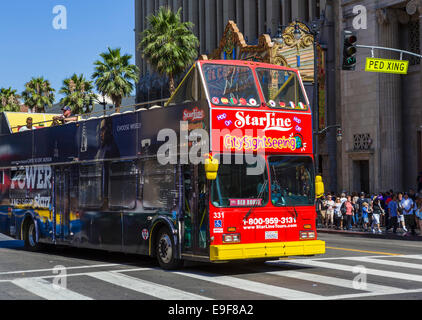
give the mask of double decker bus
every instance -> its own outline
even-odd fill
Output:
[[[2,135],[0,141],[0,232],[24,241],[28,250],[37,250],[44,244],[55,244],[147,255],[156,257],[161,267],[167,269],[179,268],[184,260],[215,262],[261,259],[269,260],[289,256],[325,254],[325,243],[317,239],[315,201],[315,179],[312,144],[312,114],[301,78],[297,70],[268,64],[243,61],[200,61],[194,64],[166,105],[98,117],[79,117],[78,121],[59,126]]]

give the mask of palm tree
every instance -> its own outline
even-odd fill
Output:
[[[55,100],[55,94],[54,96],[55,89],[52,88],[49,81],[44,79],[42,76],[38,78],[32,78],[29,82],[25,84],[25,89],[22,94],[23,99],[25,104],[35,112],[45,112],[45,105],[51,108]]]
[[[147,18],[149,26],[141,35],[142,39],[137,49],[142,51],[142,55],[152,66],[156,70],[161,74],[165,74],[169,79],[170,94],[173,94],[175,90],[175,82],[174,78],[185,71],[194,61],[197,57],[198,53],[199,42],[197,38],[191,30],[194,25],[190,22],[181,22],[181,8],[175,13],[169,8],[161,6],[156,15],[152,15]]]
[[[13,90],[10,86],[8,89],[4,88],[0,88],[0,111],[2,112],[6,111],[13,112],[19,112],[20,110],[20,103],[19,99],[21,98],[17,93],[16,94],[17,90]]]
[[[121,55],[121,48],[114,49],[108,48],[108,52],[101,53],[100,55],[104,61],[94,61],[95,71],[92,76],[95,81],[96,88],[101,95],[110,97],[114,104],[117,112],[120,112],[120,108],[123,98],[129,96],[134,88],[134,84],[131,82],[138,82],[139,74],[139,68],[136,66],[129,63],[133,56],[128,54]]]
[[[73,74],[72,77],[63,80],[63,85],[59,93],[65,95],[65,97],[61,99],[60,104],[63,106],[69,106],[74,114],[80,114],[84,112],[90,112],[89,107],[92,101],[96,96],[93,92],[93,86],[92,81],[87,81],[82,74],[78,76],[77,74]],[[83,110],[85,106],[86,110]]]

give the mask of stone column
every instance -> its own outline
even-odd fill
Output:
[[[403,154],[401,137],[402,131],[402,118],[401,105],[402,101],[401,82],[401,76],[392,74],[379,74],[379,111],[378,146],[380,173],[378,185],[380,189],[375,191],[383,191],[391,189],[395,191],[401,191],[403,187],[403,180],[402,176],[403,170]],[[398,15],[396,11],[392,9],[378,9],[377,14],[379,26],[379,40],[380,46],[392,48],[399,48],[399,26]],[[381,51],[380,56],[387,59],[397,59],[399,54],[387,51]]]

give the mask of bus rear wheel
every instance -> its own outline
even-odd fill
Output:
[[[176,247],[172,236],[168,228],[164,227],[165,228],[160,229],[156,243],[156,256],[160,267],[166,270],[174,270],[179,268],[183,265],[183,260],[177,259],[175,255],[176,255]]]
[[[36,251],[40,250],[41,245],[37,242],[36,235],[36,227],[34,221],[31,219],[25,223],[23,233],[23,238],[25,246],[25,249],[29,251]]]

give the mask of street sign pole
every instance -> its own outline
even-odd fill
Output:
[[[374,48],[375,49],[390,51],[399,52],[400,54],[400,60],[402,60],[403,56],[403,54],[406,54],[422,58],[422,55],[418,54],[403,50],[392,48],[383,47],[377,46],[357,45],[355,46],[358,48],[364,48],[371,49],[372,53],[373,53]],[[372,57],[374,57],[373,54],[372,55]]]

